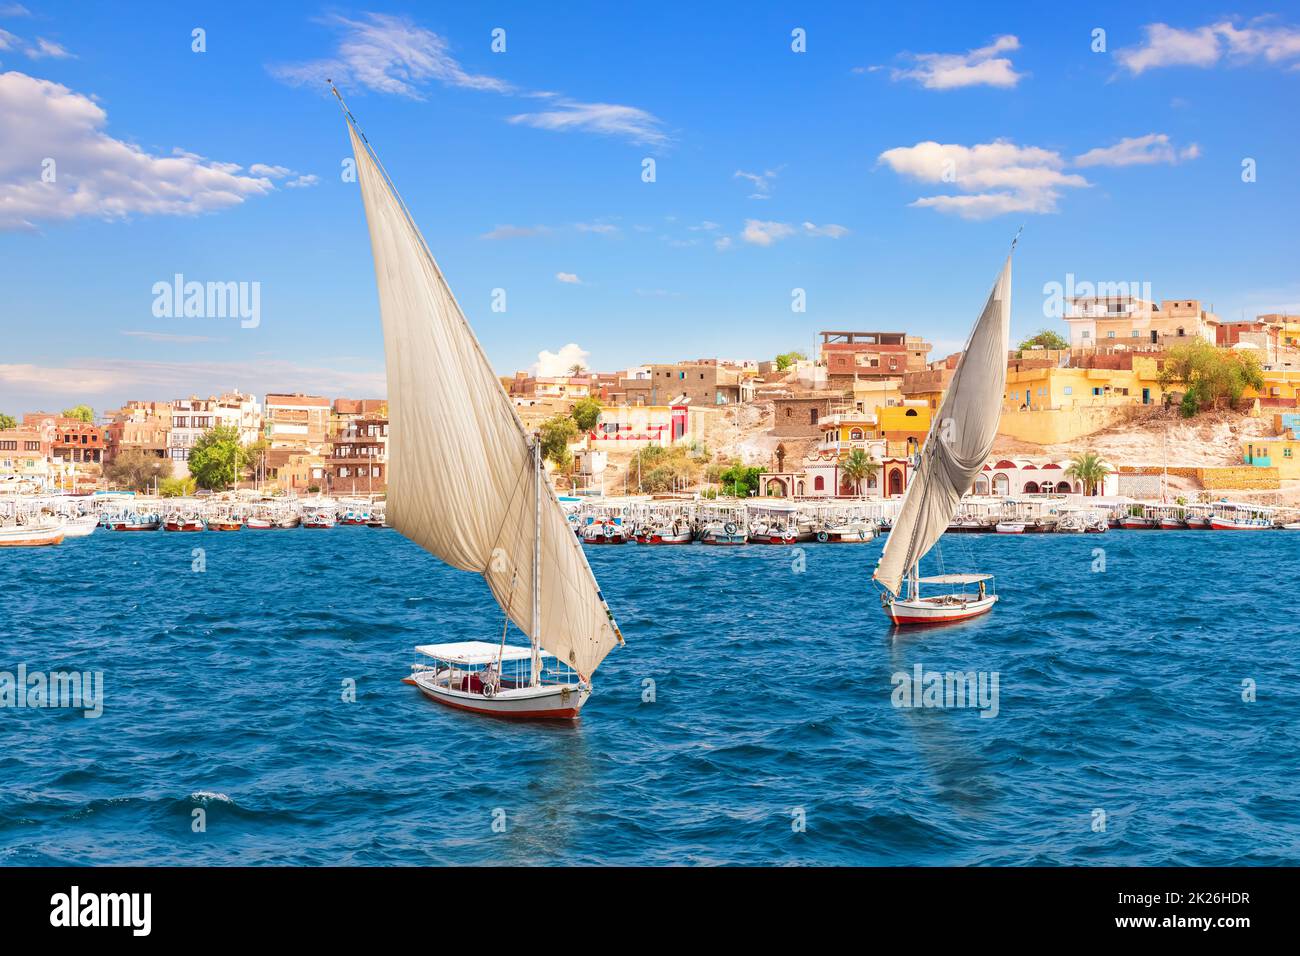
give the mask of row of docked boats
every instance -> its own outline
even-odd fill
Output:
[[[225,498],[153,499],[120,494],[89,496],[13,496],[0,502],[0,547],[35,547],[61,544],[66,539],[88,536],[98,529],[116,532],[226,532],[248,530],[324,529],[341,525],[385,527],[384,501],[336,501],[332,499],[244,500]]]
[[[621,518],[608,517],[575,524],[575,533],[584,544],[593,545],[625,544],[631,542],[648,545],[683,545],[697,543],[714,546],[736,546],[749,544],[786,545],[815,541],[823,543],[864,543],[872,541],[880,532],[880,522],[867,518],[847,518],[834,523],[799,520],[776,521],[761,519],[751,522],[732,520],[712,520],[696,524],[681,517],[662,523],[639,524],[626,522]]]
[[[1300,530],[1300,521],[1285,521],[1280,518],[1276,508],[1249,503],[1221,501],[1214,503],[1191,504],[1182,506],[1131,506],[1125,513],[1111,517],[1112,526],[1128,530],[1270,530],[1275,529]]]

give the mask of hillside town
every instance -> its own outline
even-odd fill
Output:
[[[764,361],[702,358],[596,373],[576,364],[560,376],[520,372],[501,380],[526,427],[560,435],[546,452],[558,487],[576,496],[667,494],[803,499],[894,499],[903,496],[960,354],[936,356],[925,337],[905,331],[824,330],[814,356],[793,352]],[[972,493],[1004,497],[1045,493],[1118,495],[1141,499],[1231,491],[1287,502],[1300,469],[1300,315],[1262,314],[1249,321],[1224,322],[1197,299],[1149,301],[1130,295],[1072,297],[1063,308],[1064,336],[1047,329],[1011,350],[998,442]],[[388,480],[388,408],[386,400],[289,393],[246,394],[236,389],[217,396],[135,401],[96,414],[86,407],[0,418],[0,490],[27,494],[84,493],[121,487],[112,467],[127,454],[158,459],[161,478],[189,478],[191,452],[214,427],[228,429],[249,452],[235,483],[272,495],[381,495]],[[1188,407],[1202,372],[1171,369],[1169,362],[1196,345],[1251,370],[1233,395]],[[1072,457],[1092,449],[1106,462],[1105,475],[1092,487],[1067,475]]]

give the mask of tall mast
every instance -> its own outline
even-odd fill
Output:
[[[531,686],[538,686],[540,682],[540,657],[538,649],[540,638],[540,580],[541,568],[542,464],[540,434],[536,434],[533,442],[535,508],[535,531],[534,540],[531,621],[532,668]]]

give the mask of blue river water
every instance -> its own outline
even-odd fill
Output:
[[[1193,864],[1300,864],[1297,697],[1300,643],[1290,571],[1300,559],[1300,533],[1113,532],[1103,535],[945,536],[941,548],[944,569],[993,571],[1002,601],[988,617],[948,627],[892,633],[868,578],[881,544],[730,548],[621,546],[587,551],[628,641],[596,673],[596,691],[577,724],[508,723],[447,710],[402,683],[418,643],[499,636],[502,618],[477,576],[449,570],[392,530],[341,527],[331,530],[186,534],[102,532],[52,548],[0,550],[0,672],[102,671],[103,716],[68,709],[0,708],[0,864]],[[900,680],[925,671],[998,674],[997,707],[898,707]]]

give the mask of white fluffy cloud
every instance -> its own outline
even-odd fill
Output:
[[[0,51],[20,53],[30,59],[63,59],[76,58],[73,54],[60,44],[43,37],[38,37],[33,41],[29,41],[0,27]],[[0,6],[0,18],[29,17],[31,13],[20,5]]]
[[[568,343],[556,352],[542,350],[538,355],[538,360],[532,368],[534,375],[544,377],[554,377],[568,375],[571,368],[577,365],[587,368],[589,352],[575,343]]]
[[[849,230],[844,226],[836,224],[827,224],[819,226],[811,222],[805,221],[802,225],[806,235],[828,237],[834,239],[838,239],[848,234]]]
[[[940,195],[917,198],[911,205],[953,213],[969,219],[988,218],[1010,212],[1033,213],[1055,212],[1063,189],[1090,186],[1085,177],[1065,171],[1066,162],[1058,152],[998,140],[991,143],[968,146],[927,141],[908,147],[898,147],[881,153],[877,160],[899,174],[926,183],[950,183],[966,195]]]
[[[1127,138],[1112,146],[1095,148],[1076,157],[1073,164],[1079,167],[1098,166],[1111,166],[1120,167],[1133,165],[1170,164],[1197,158],[1200,154],[1199,146],[1194,143],[1182,148],[1174,147],[1167,134],[1152,133],[1144,136]]]
[[[1277,25],[1261,18],[1238,27],[1228,20],[1192,29],[1175,28],[1163,23],[1153,23],[1144,27],[1144,41],[1137,45],[1117,50],[1116,57],[1123,67],[1136,76],[1150,69],[1177,66],[1209,68],[1224,60],[1234,63],[1243,63],[1261,60],[1272,65],[1290,64],[1294,70],[1300,62],[1300,27]]]
[[[794,227],[786,223],[753,219],[747,219],[740,237],[743,241],[752,244],[766,247],[781,239],[786,238],[794,234]]]
[[[83,216],[116,219],[137,215],[192,215],[240,204],[249,198],[272,192],[275,187],[270,177],[244,172],[241,165],[212,161],[179,149],[169,156],[156,155],[104,133],[108,114],[91,99],[56,83],[12,71],[0,75],[0,230],[33,228],[37,222],[65,220]]]
[[[575,273],[557,272],[555,276],[556,280],[562,283],[569,284],[582,284],[580,279]]]
[[[555,108],[538,112],[518,114],[508,117],[508,123],[555,131],[582,131],[622,137],[634,143],[653,146],[668,144],[669,138],[662,128],[662,121],[647,111],[634,107],[616,104],[580,102],[561,97],[553,97],[549,94],[540,94],[545,98],[551,98]]]
[[[398,95],[418,100],[424,98],[422,87],[429,82],[501,93],[511,92],[514,88],[505,81],[489,76],[470,73],[450,54],[448,42],[438,34],[418,26],[408,17],[367,12],[362,19],[351,19],[338,15],[327,16],[323,21],[342,33],[333,57],[304,63],[276,65],[270,68],[273,75],[289,83],[322,87],[326,77],[342,84],[360,86],[378,92]]]
[[[912,67],[891,69],[891,80],[914,80],[927,89],[944,90],[983,85],[1000,88],[1013,88],[1025,74],[1016,72],[1012,61],[1003,54],[1019,49],[1019,39],[1013,35],[1003,35],[995,38],[990,45],[955,54],[932,53],[904,54],[913,63]]]

